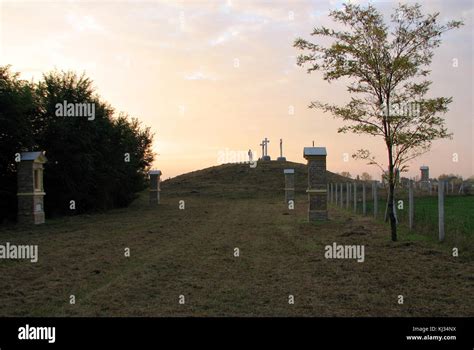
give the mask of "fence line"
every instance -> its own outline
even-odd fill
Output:
[[[406,225],[410,231],[417,229],[426,232],[433,232],[438,231],[437,239],[442,242],[446,239],[445,231],[447,218],[450,226],[449,237],[453,230],[457,233],[464,233],[471,230],[472,224],[469,214],[461,214],[460,219],[464,222],[459,223],[458,217],[452,213],[458,209],[468,210],[472,202],[467,198],[467,202],[458,201],[458,197],[471,197],[456,195],[454,184],[443,180],[438,181],[437,186],[421,187],[412,180],[397,188],[394,200],[394,210],[397,223]],[[383,219],[386,210],[379,213],[379,205],[387,206],[387,190],[379,185],[376,181],[354,181],[350,182],[340,182],[328,184],[328,202],[337,207],[343,208],[354,213],[364,215],[372,214],[374,218],[378,218],[381,214]],[[446,218],[445,212],[445,200],[447,192],[455,195],[450,201],[451,205],[447,208],[452,210]],[[433,192],[438,196],[437,200],[428,194]],[[372,189],[367,191],[367,186]]]

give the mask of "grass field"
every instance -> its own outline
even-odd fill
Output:
[[[298,195],[295,210],[288,210],[283,202],[283,168],[289,164],[260,163],[255,170],[242,165],[227,165],[184,175],[163,183],[162,204],[158,207],[149,207],[146,192],[128,208],[95,215],[85,215],[49,220],[46,224],[29,228],[15,226],[5,227],[0,230],[0,243],[39,244],[39,262],[1,260],[0,316],[48,316],[380,316],[474,316],[474,269],[471,257],[462,253],[457,259],[451,256],[449,246],[430,241],[418,241],[402,234],[399,242],[390,242],[387,224],[333,207],[330,211],[330,222],[311,224],[306,221],[307,204],[305,195]],[[325,259],[324,246],[333,244],[365,244],[365,261]],[[297,186],[305,186],[304,166],[297,169]],[[288,304],[289,294],[295,297],[295,305]],[[130,248],[131,257],[124,257],[124,248]],[[178,209],[179,200],[184,200],[185,210]],[[234,257],[234,248],[240,248],[240,257]],[[398,304],[398,295],[403,295],[405,304]],[[180,295],[185,296],[185,305],[178,303]],[[77,299],[74,305],[69,304],[71,294]]]
[[[445,197],[445,239],[446,243],[457,247],[466,251],[474,257],[474,216],[474,196],[449,195]],[[400,196],[396,198],[403,200],[404,210],[397,210],[397,214],[402,232],[408,232],[413,235],[416,234],[434,242],[438,240],[438,198],[436,194],[435,196],[425,196],[415,197],[414,229],[410,232],[408,230],[408,200],[406,196]],[[383,220],[386,200],[379,200],[379,212],[378,219]],[[373,203],[371,197],[367,203],[367,211],[368,215],[373,215]],[[360,207],[358,213],[362,212]]]

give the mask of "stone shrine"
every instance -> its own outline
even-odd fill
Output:
[[[294,201],[295,199],[295,180],[294,176],[295,172],[294,169],[284,169],[285,183],[285,202],[287,205],[290,200]]]
[[[326,164],[327,151],[325,147],[305,147],[303,156],[307,160],[308,172],[308,189],[307,189],[309,205],[308,212],[308,221],[322,221],[328,219],[327,204],[327,187]]]
[[[43,184],[43,165],[47,162],[47,158],[45,156],[45,152],[24,152],[20,154],[21,158],[17,171],[17,185],[18,207],[18,212],[17,216],[19,224],[41,224],[45,222],[44,203],[44,198],[45,194]]]
[[[150,178],[149,199],[149,203],[153,205],[160,204],[160,190],[161,192],[160,185],[162,172],[159,170],[151,170],[149,173]]]
[[[427,191],[430,189],[431,185],[429,177],[429,167],[424,165],[420,167],[421,175],[420,184],[420,188]]]

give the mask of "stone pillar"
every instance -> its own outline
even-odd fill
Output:
[[[45,152],[24,152],[20,154],[21,160],[18,166],[17,173],[17,185],[18,207],[18,212],[17,216],[19,224],[41,224],[45,222],[44,203],[44,198],[45,194],[43,184],[43,165],[47,160],[45,156]]]
[[[294,169],[284,169],[285,183],[285,202],[287,205],[290,200],[294,201],[295,199],[295,184]]]
[[[421,176],[420,183],[420,187],[422,191],[429,191],[430,189],[429,171],[429,167],[424,165],[420,167],[420,173],[421,171],[420,178]]]
[[[328,219],[327,202],[327,187],[326,164],[327,151],[325,147],[305,147],[303,156],[308,161],[308,188],[307,190],[309,203],[308,216],[308,221],[320,221]]]
[[[160,179],[162,172],[159,170],[153,170],[149,172],[150,179],[149,198],[149,203],[153,205],[160,204]]]

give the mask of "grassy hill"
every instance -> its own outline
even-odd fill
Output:
[[[284,177],[283,170],[288,168],[295,170],[295,189],[297,193],[305,193],[307,186],[307,166],[301,163],[269,161],[271,162],[258,162],[256,167],[252,168],[247,164],[225,164],[187,173],[163,182],[162,185],[162,190],[170,195],[197,194],[208,196],[213,196],[233,198],[252,198],[260,196],[279,195],[283,194],[284,182]],[[329,182],[350,182],[352,180],[327,171],[327,177]]]

